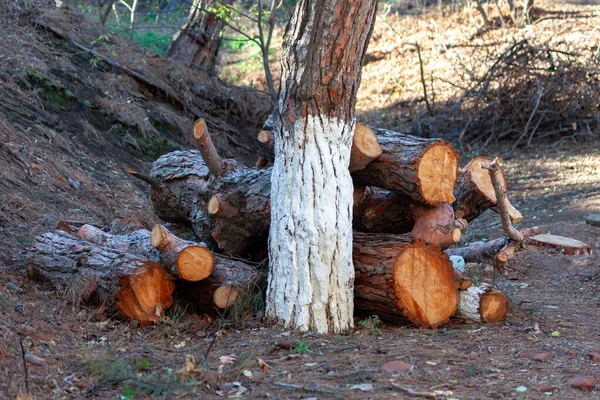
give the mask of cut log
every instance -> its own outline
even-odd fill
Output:
[[[481,164],[492,162],[491,158],[480,156],[473,159],[463,168],[464,172],[459,178],[454,192],[456,199],[454,205],[456,217],[465,219],[469,222],[476,218],[489,208],[494,208],[497,204],[496,196],[489,172],[487,169],[482,168]],[[513,223],[519,223],[522,219],[521,214],[508,202],[508,212]],[[500,169],[499,174],[504,190],[508,190],[508,184],[503,173]]]
[[[381,155],[383,150],[379,144],[377,136],[371,128],[358,122],[354,131],[349,166],[350,173],[352,172],[364,169],[366,165]],[[262,130],[257,137],[259,145],[258,150],[259,157],[264,160],[263,162],[274,162],[274,133],[270,130]]]
[[[383,152],[377,159],[368,164],[364,170],[353,173],[354,183],[360,185],[371,185],[402,193],[415,200],[423,203],[436,206],[446,202],[450,203],[454,201],[453,191],[457,181],[458,163],[458,154],[447,144],[443,140],[420,138],[382,129],[373,129],[377,136]]]
[[[511,259],[519,247],[518,244],[513,241],[506,236],[502,236],[502,237],[484,242],[476,242],[468,246],[453,248],[445,250],[445,253],[450,256],[454,255],[463,257],[466,262],[492,262],[497,259],[497,254],[502,254],[499,261]],[[529,238],[540,233],[539,226],[520,230],[525,239]],[[514,248],[510,248],[515,245],[518,245]]]
[[[214,258],[212,252],[205,247],[197,243],[180,239],[174,235],[164,227],[158,224],[154,226],[149,238],[149,242],[160,254],[160,260],[165,267],[175,275],[181,279],[194,282],[206,279],[212,273],[214,265]]]
[[[455,279],[458,285],[458,289],[463,290],[464,290],[472,286],[473,282],[471,278],[467,277],[464,272],[458,271],[460,270],[455,269]]]
[[[248,299],[248,295],[262,292],[264,284],[264,271],[259,270],[257,267],[233,258],[228,257],[215,254],[214,257],[215,262],[213,271],[210,277],[202,281],[196,282],[179,282],[182,293],[191,300],[205,312],[210,313],[218,313],[232,306],[241,299]]]
[[[354,192],[353,225],[354,229],[362,232],[377,233],[410,233],[412,238],[435,244],[443,248],[451,246],[458,242],[461,236],[461,230],[457,225],[452,207],[447,203],[436,207],[424,205],[402,195],[395,193],[367,187],[357,187]]]
[[[200,118],[195,122],[193,135],[196,140],[198,148],[207,167],[213,176],[219,176],[224,172],[223,168],[223,164],[211,139],[204,118]]]
[[[259,144],[258,147],[258,155],[267,162],[274,162],[274,135],[272,131],[267,130],[263,130],[258,134],[257,139]]]
[[[123,252],[135,255],[148,260],[159,262],[172,274],[180,279],[192,281],[202,280],[209,276],[213,267],[213,257],[211,252],[200,244],[180,239],[173,235],[166,228],[156,225],[152,232],[144,229],[139,230],[123,235],[114,235],[102,231],[90,225],[83,225],[75,235],[80,238],[101,246],[109,247]]]
[[[507,297],[501,291],[492,289],[489,284],[484,283],[479,286],[472,286],[465,290],[459,291],[459,299],[457,312],[457,316],[463,318],[468,321],[476,322],[495,323],[503,321],[508,313],[509,307],[509,303]]]
[[[84,224],[75,234],[75,236],[100,246],[108,247],[119,251],[137,256],[143,259],[159,262],[160,260],[159,254],[155,248],[150,245],[150,231],[143,229],[122,235],[114,235],[103,231],[89,224]]]
[[[383,151],[380,145],[379,145],[377,136],[371,128],[361,123],[357,123],[354,133],[350,159],[349,170],[351,172],[362,170],[372,161],[381,155]]]
[[[353,258],[355,269],[355,307],[357,311],[378,315],[383,319],[398,323],[406,323],[406,319],[418,326],[426,328],[434,328],[446,323],[456,310],[458,298],[457,284],[452,264],[444,254],[434,245],[427,245],[419,241],[413,243],[408,235],[368,234],[354,232]]]
[[[255,170],[236,164],[234,160],[223,159],[223,163],[227,165],[225,173],[218,177],[212,176],[199,153],[195,151],[179,151],[164,155],[154,162],[150,177],[160,183],[161,189],[157,190],[153,187],[153,203],[155,211],[160,218],[169,221],[180,221],[182,217],[191,224],[197,236],[203,240],[210,248],[213,244],[208,239],[212,237],[220,248],[230,254],[245,255],[246,250],[254,244],[258,248],[266,248],[270,218],[271,169]],[[239,212],[237,217],[231,218],[218,212],[211,214],[208,209],[209,201],[216,195],[229,205]],[[215,205],[213,199],[212,210]]]
[[[567,237],[547,234],[538,234],[540,235],[533,236],[529,238],[529,242],[537,246],[553,248],[567,255],[587,255],[592,254],[592,247],[586,243],[578,240]]]
[[[51,282],[70,297],[75,303],[94,300],[106,306],[114,306],[126,319],[134,319],[143,324],[157,322],[167,309],[171,306],[174,284],[170,275],[158,264],[115,249],[99,246],[63,231],[55,231],[38,236],[28,251],[28,272],[34,277]]]

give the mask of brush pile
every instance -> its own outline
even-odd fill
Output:
[[[506,140],[513,142],[513,148],[521,144],[529,146],[535,140],[551,137],[591,135],[600,128],[600,109],[598,105],[597,94],[600,90],[600,68],[598,62],[598,54],[587,57],[572,49],[565,43],[553,45],[547,43],[534,45],[526,38],[515,43],[500,55],[486,72],[463,96],[463,109],[472,111],[472,122],[463,139],[484,142]],[[469,132],[484,132],[471,138]]]

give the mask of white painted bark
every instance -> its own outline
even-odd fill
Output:
[[[456,315],[472,322],[482,322],[480,311],[481,296],[490,290],[491,286],[483,282],[480,286],[472,286],[465,290],[459,290],[459,300]]]
[[[352,262],[352,215],[353,185],[348,169],[352,136],[356,121],[344,122],[332,117],[309,115],[296,121],[293,133],[281,128],[281,137],[275,137],[275,161],[272,174],[270,246],[270,270],[267,294],[267,315],[276,318],[286,326],[302,330],[312,330],[324,333],[337,333],[345,331],[353,326],[353,298],[354,270]]]

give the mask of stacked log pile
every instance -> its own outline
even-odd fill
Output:
[[[458,155],[444,140],[420,138],[358,124],[355,131],[349,167],[355,184],[353,217],[354,233],[353,259],[356,272],[355,289],[355,307],[357,311],[377,315],[390,321],[431,328],[443,325],[454,315],[486,322],[496,322],[503,319],[508,309],[508,302],[502,293],[455,270],[449,256],[458,254],[466,260],[492,260],[499,269],[517,252],[523,239],[540,232],[519,232],[511,226],[523,218],[508,201],[506,194],[507,184],[496,160],[478,157],[459,170]],[[128,172],[150,184],[154,211],[164,221],[188,224],[201,242],[179,239],[164,226],[156,225],[151,231],[137,226],[129,232],[121,226],[117,233],[87,225],[41,235],[30,250],[30,271],[37,276],[68,286],[84,275],[91,283],[78,293],[83,299],[101,293],[105,302],[113,304],[126,318],[155,323],[170,304],[174,280],[182,281],[181,290],[206,311],[228,309],[245,292],[260,291],[266,273],[249,260],[264,260],[267,256],[267,244],[270,221],[271,163],[273,159],[273,133],[267,128],[258,135],[259,159],[253,169],[231,159],[221,159],[213,146],[204,121],[199,119],[193,130],[199,149],[167,153],[155,161],[148,176],[135,171]],[[478,246],[455,247],[468,223],[489,208],[501,213],[507,236]],[[98,257],[103,257],[104,267],[99,267]]]

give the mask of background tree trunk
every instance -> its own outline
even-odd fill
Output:
[[[189,66],[193,65],[211,71],[215,71],[218,52],[221,42],[221,34],[225,25],[224,22],[213,13],[206,10],[212,7],[217,7],[230,5],[232,0],[215,1],[211,0],[204,1],[194,0],[191,6],[187,19],[179,31],[175,34],[171,43],[167,51],[167,55],[180,61]]]
[[[280,320],[284,325],[303,330],[315,330],[319,332],[341,332],[353,327],[353,314],[352,213],[353,184],[348,170],[351,143],[355,125],[355,99],[360,82],[361,70],[374,23],[377,4],[376,0],[320,0],[316,1],[302,0],[297,4],[285,33],[283,47],[281,90],[277,108],[274,113],[275,155],[272,177],[272,199],[270,237],[270,271],[267,294],[267,314]]]

